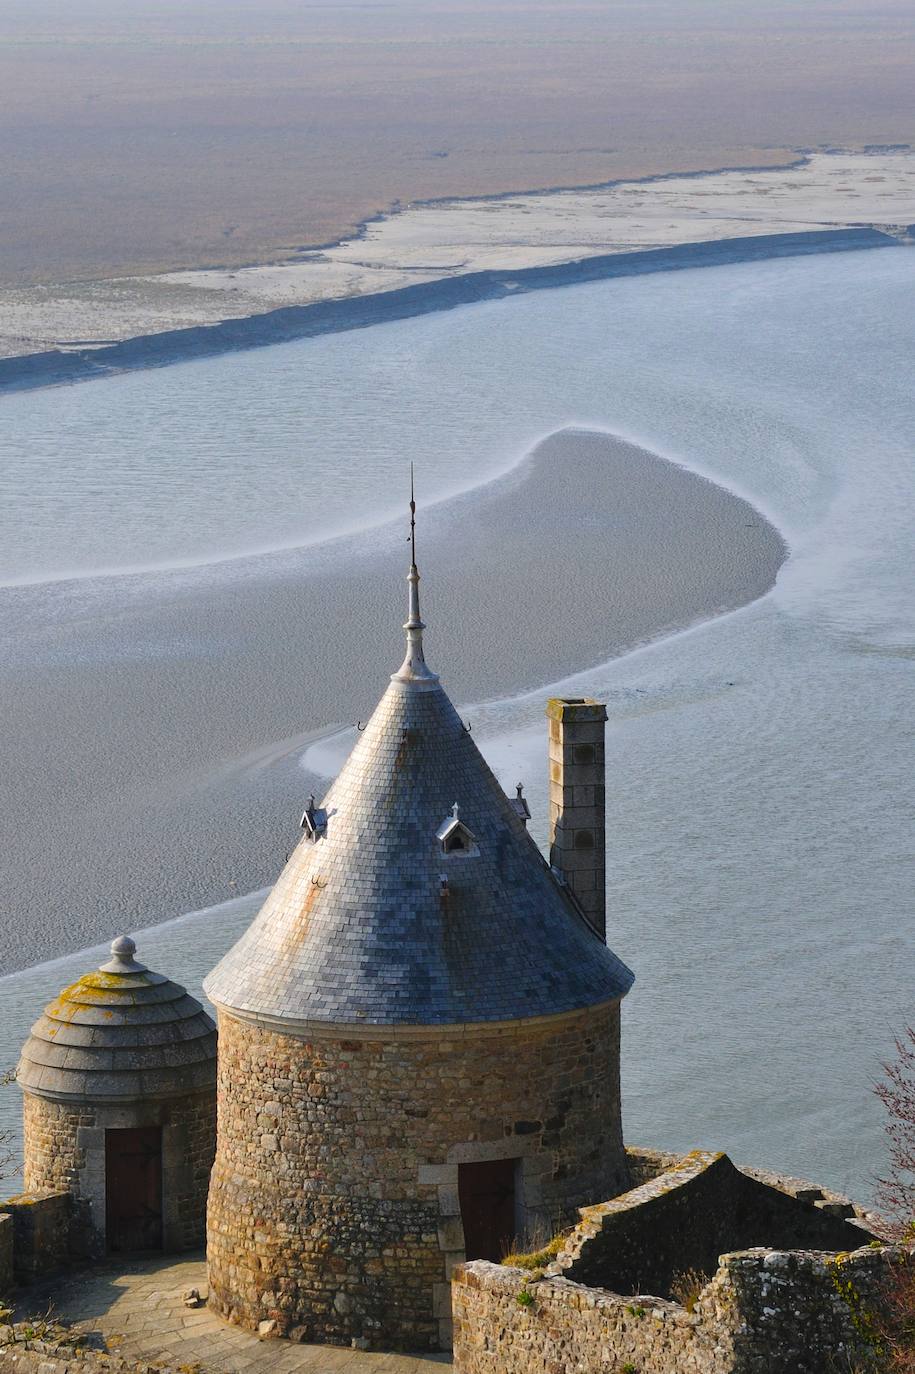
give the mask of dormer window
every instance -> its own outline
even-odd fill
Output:
[[[450,816],[443,821],[435,835],[441,846],[442,854],[448,857],[461,857],[466,858],[478,856],[479,852],[476,837],[466,824],[460,820],[458,803],[454,802]]]
[[[528,821],[532,817],[527,800],[523,795],[523,783],[519,782],[516,786],[516,798],[509,798],[509,803],[517,816],[526,827]]]
[[[305,831],[307,836],[313,843],[326,834],[328,817],[326,809],[315,807],[316,798],[313,793],[309,798],[308,804],[302,816],[301,826]]]

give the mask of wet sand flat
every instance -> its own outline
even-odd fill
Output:
[[[5,703],[6,765],[0,782],[6,856],[0,968],[5,971],[258,888],[274,878],[297,835],[297,820],[312,783],[298,761],[310,740],[368,717],[403,652],[400,625],[405,610],[406,528],[396,525],[300,551],[185,572],[6,589],[0,608],[0,677]],[[543,685],[667,632],[749,602],[770,588],[787,551],[779,535],[752,507],[720,487],[612,436],[566,430],[545,441],[509,475],[420,513],[420,556],[429,657],[457,703],[486,700]]]
[[[622,182],[586,189],[439,201],[403,207],[365,223],[358,234],[319,251],[291,255],[272,264],[0,288],[0,389],[88,379],[107,373],[348,328],[559,283],[774,256],[910,243],[915,223],[915,155],[909,149],[822,153],[801,157],[790,168],[725,171]]]

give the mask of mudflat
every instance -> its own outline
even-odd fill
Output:
[[[100,375],[375,323],[513,293],[587,280],[766,257],[911,243],[915,224],[915,153],[899,149],[804,155],[789,168],[723,171],[623,182],[587,189],[446,200],[398,209],[367,224],[358,235],[320,251],[298,254],[278,265],[200,269],[95,280],[7,287],[0,292],[0,391],[91,379]]]
[[[6,972],[272,883],[298,835],[297,821],[309,791],[325,785],[299,762],[310,743],[368,717],[401,659],[407,559],[406,526],[397,525],[294,552],[170,574],[8,588],[0,610],[6,755],[0,790],[0,813],[9,819],[1,940]],[[749,602],[769,589],[786,552],[781,536],[747,503],[701,477],[609,435],[562,430],[506,475],[422,512],[420,550],[428,655],[456,703],[479,702],[547,684],[651,638]],[[33,628],[25,639],[18,632],[24,617]]]
[[[8,0],[0,17],[0,185],[0,283],[8,284],[272,261],[349,234],[367,217],[407,201],[592,183],[679,171],[790,162],[800,146],[913,143],[915,126],[909,83],[915,48],[915,13],[907,0],[852,4],[681,0],[624,6],[596,0],[393,0],[364,4],[194,0],[139,7],[98,0],[67,6],[56,0]]]

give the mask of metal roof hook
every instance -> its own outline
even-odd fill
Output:
[[[367,727],[367,723],[363,724],[361,721],[357,721],[356,728],[358,732],[362,733]]]
[[[462,720],[462,727],[465,732],[469,734],[472,732],[472,726],[469,722],[465,724]]]

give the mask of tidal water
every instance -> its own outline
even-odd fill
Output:
[[[676,273],[550,291],[369,330],[0,401],[2,579],[39,581],[109,568],[156,567],[323,539],[334,530],[373,523],[399,505],[405,460],[416,460],[428,497],[446,497],[512,465],[541,435],[567,424],[614,430],[743,494],[781,530],[791,551],[773,592],[752,606],[569,677],[561,689],[608,699],[609,941],[638,975],[624,1010],[624,1121],[631,1142],[727,1149],[736,1158],[805,1175],[868,1199],[884,1157],[880,1112],[870,1087],[899,1027],[915,1017],[915,898],[913,688],[915,664],[915,252],[897,249]],[[507,784],[524,773],[542,841],[546,802],[542,707],[555,682],[515,697],[473,704],[474,736]],[[144,959],[198,988],[201,977],[251,918],[257,896],[163,924],[142,937]],[[86,952],[0,979],[0,1066],[8,1065],[43,1000],[95,961]],[[310,771],[333,771],[334,749],[304,759]],[[16,1120],[15,1090],[4,1090],[3,1118]],[[613,607],[594,606],[596,626]]]

